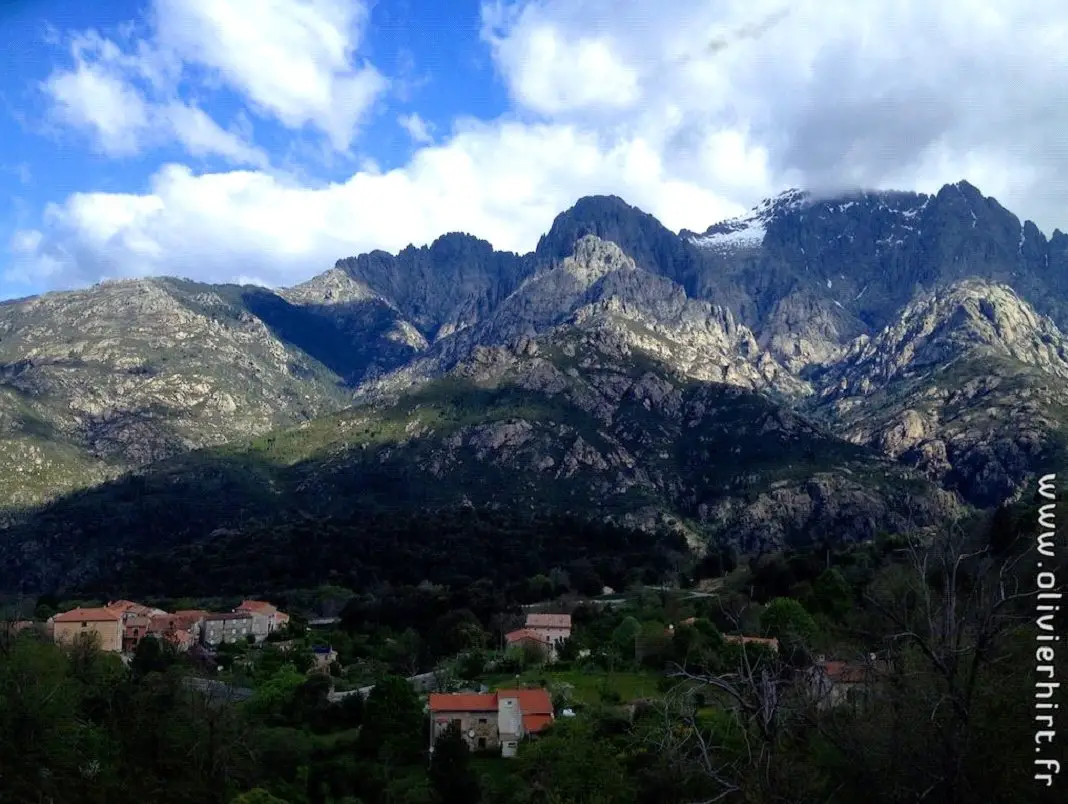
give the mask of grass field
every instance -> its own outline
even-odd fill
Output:
[[[641,698],[652,698],[661,696],[658,684],[662,677],[655,674],[629,671],[588,673],[578,670],[555,671],[548,669],[535,669],[521,673],[517,680],[516,675],[495,675],[484,677],[481,681],[492,690],[517,686],[540,686],[543,681],[553,694],[565,685],[569,686],[572,703],[591,705],[601,702],[601,691],[606,689],[617,693],[623,703]]]

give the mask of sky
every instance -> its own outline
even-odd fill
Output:
[[[612,193],[656,216],[672,229],[702,230],[792,186],[823,192],[857,188],[931,191],[964,178],[1046,232],[1068,223],[1068,12],[1059,0],[624,0],[5,0],[0,3],[0,299],[86,286],[105,279],[159,275],[280,286],[298,283],[359,252],[426,244],[448,231],[466,231],[505,249],[526,253],[558,214],[586,194]]]

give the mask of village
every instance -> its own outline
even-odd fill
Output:
[[[268,601],[246,599],[229,611],[183,609],[170,612],[128,600],[116,600],[99,607],[77,607],[54,615],[42,622],[25,620],[9,624],[12,631],[35,629],[55,643],[69,648],[88,641],[104,652],[118,654],[128,664],[144,640],[157,640],[191,660],[199,670],[189,683],[205,693],[225,692],[229,701],[242,701],[253,695],[253,689],[226,680],[222,657],[267,646],[279,652],[295,651],[299,636],[310,657],[306,673],[331,679],[327,699],[336,704],[357,693],[366,697],[375,685],[350,686],[343,683],[338,652],[327,642],[317,642],[314,632],[335,625],[337,618],[310,619],[294,630],[290,616]],[[457,729],[472,752],[514,758],[523,739],[536,737],[560,718],[575,717],[591,697],[571,690],[584,680],[573,671],[556,670],[591,660],[597,651],[590,639],[576,639],[571,613],[529,611],[519,626],[503,634],[503,654],[511,656],[520,672],[491,677],[502,665],[486,664],[486,677],[462,679],[441,669],[413,674],[407,679],[421,696],[429,718],[428,751],[449,726]],[[858,701],[875,686],[883,668],[873,653],[864,661],[829,660],[819,655],[798,675],[820,709]],[[654,673],[608,673],[598,677],[598,695],[629,711],[663,692],[665,671]],[[780,640],[748,634],[722,634],[724,643],[750,655],[749,662],[779,662]],[[700,618],[692,616],[664,625],[660,634],[634,634],[634,652],[639,661],[652,643],[662,646],[700,626]],[[631,682],[618,693],[605,693],[606,678]]]

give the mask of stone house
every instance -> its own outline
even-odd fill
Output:
[[[245,600],[236,608],[234,612],[244,612],[252,615],[252,632],[257,641],[263,641],[267,635],[288,623],[289,619],[288,615],[280,611],[272,604],[265,601]]]
[[[245,610],[236,612],[210,613],[203,618],[203,624],[201,634],[201,642],[210,647],[225,643],[233,643],[247,640],[248,636],[253,635],[253,615]]]
[[[851,662],[834,660],[828,661],[822,656],[818,657],[814,665],[804,672],[804,677],[816,706],[821,709],[827,709],[847,704],[860,707],[877,689],[891,671],[888,662],[877,660],[874,654],[870,654],[867,660],[862,662]]]
[[[56,644],[65,645],[72,645],[79,639],[87,635],[92,635],[99,640],[99,649],[110,652],[120,652],[123,647],[123,616],[118,610],[103,608],[78,608],[59,614],[52,618],[53,638]]]
[[[510,644],[536,644],[545,650],[549,661],[554,661],[560,644],[571,637],[571,614],[561,614],[529,613],[523,628],[511,632],[505,635],[506,641]]]
[[[572,619],[570,614],[555,614],[531,613],[526,616],[525,628],[547,638],[554,649],[562,642],[570,638],[572,629]]]
[[[499,690],[493,693],[434,693],[429,696],[429,708],[431,716],[430,741],[431,752],[436,740],[450,724],[456,724],[469,748],[476,751],[499,751],[503,757],[514,757],[519,743],[525,736],[537,734],[554,721],[554,714],[550,696],[546,689],[518,689],[514,690]]]
[[[505,634],[505,639],[508,645],[532,648],[536,650],[547,660],[555,659],[555,652],[549,638],[530,629],[523,628]]]
[[[168,614],[157,614],[149,619],[148,631],[152,635],[169,643],[179,650],[184,652],[188,650],[199,641],[203,621],[208,613],[204,612],[187,610]]]

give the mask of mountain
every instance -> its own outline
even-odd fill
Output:
[[[1040,316],[1008,286],[969,279],[911,302],[901,313],[900,321],[872,338],[860,336],[841,359],[822,368],[812,381],[823,389],[809,409],[823,409],[837,431],[856,443],[866,444],[921,469],[928,476],[979,505],[994,506],[1014,496],[1037,466],[1064,465],[1068,434],[1068,341],[1051,319]]]
[[[843,539],[865,539],[906,526],[906,510],[918,525],[932,524],[959,509],[955,499],[908,469],[870,449],[845,442],[762,395],[734,385],[693,380],[638,349],[609,321],[559,329],[508,347],[480,347],[446,376],[412,387],[384,405],[380,399],[265,437],[183,455],[128,477],[70,497],[10,529],[0,544],[0,582],[39,588],[87,581],[101,574],[121,572],[124,556],[149,554],[266,523],[343,520],[357,512],[432,511],[465,505],[542,516],[550,512],[616,522],[625,526],[675,531],[699,549],[713,538],[747,551],[806,541],[832,533]],[[77,553],[62,548],[73,539],[81,546]]]
[[[173,548],[230,529],[350,515],[355,507],[426,512],[461,505],[509,507],[675,530],[696,546],[725,538],[744,550],[831,536],[856,539],[949,515],[963,505],[992,506],[1016,497],[1035,474],[1064,464],[1068,237],[1057,230],[1048,238],[963,181],[934,193],[860,192],[829,198],[792,189],[702,233],[670,231],[652,216],[612,196],[587,196],[559,215],[530,255],[497,252],[487,242],[457,232],[393,255],[378,251],[340,260],[328,271],[288,290],[208,285],[173,279],[134,280],[0,304],[0,500],[6,501],[0,585],[20,576],[58,584],[122,562],[124,553]],[[54,557],[63,545],[78,546],[86,560]]]
[[[273,295],[255,288],[199,285],[168,278],[108,283],[83,291],[57,293],[0,304],[0,497],[11,507],[32,506],[63,492],[92,484],[138,466],[198,447],[316,417],[345,403],[334,372],[310,353],[279,337],[275,330],[284,324],[284,307],[267,308]]]

